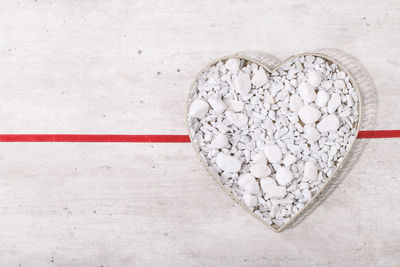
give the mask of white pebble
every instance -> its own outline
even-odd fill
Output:
[[[297,158],[291,154],[288,153],[284,158],[283,162],[286,167],[290,167],[291,165],[297,161]]]
[[[254,180],[255,182],[255,177],[251,174],[250,173],[246,173],[241,175],[238,177],[238,184],[242,189],[249,181]]]
[[[303,82],[303,83],[300,84],[298,90],[299,88],[299,93],[304,102],[307,103],[313,102],[316,98],[316,95],[314,87],[308,83]]]
[[[304,175],[303,180],[306,181],[312,181],[316,180],[318,172],[317,168],[314,162],[310,160],[309,160],[305,163],[304,168]]]
[[[277,186],[273,188],[272,189],[269,193],[269,194],[271,197],[272,198],[276,198],[280,199],[285,197],[286,195],[286,186],[282,186],[281,185]]]
[[[337,108],[338,108],[341,103],[341,98],[339,94],[337,93],[333,93],[328,103],[328,112],[331,113],[335,112]]]
[[[336,80],[334,83],[334,87],[339,89],[343,89],[345,88],[345,84],[343,80]]]
[[[272,219],[272,222],[279,227],[283,225],[284,224],[282,220],[278,219]]]
[[[251,88],[251,83],[250,79],[249,74],[243,72],[239,72],[239,74],[233,78],[233,83],[236,90],[239,93],[243,96],[247,96]]]
[[[259,185],[257,181],[251,181],[244,186],[244,190],[248,193],[253,194],[258,194],[259,192]]]
[[[276,179],[279,185],[286,185],[291,182],[293,178],[293,174],[292,173],[289,169],[284,167],[279,167],[276,173]]]
[[[228,139],[226,135],[221,133],[217,135],[216,135],[212,142],[211,143],[211,147],[218,149],[220,149],[226,147],[228,144]]]
[[[324,118],[317,124],[317,128],[320,132],[335,131],[339,128],[339,119],[336,115],[332,114],[330,114]]]
[[[225,100],[225,101],[229,108],[229,110],[236,112],[239,112],[243,110],[244,108],[244,103],[240,101],[234,100]]]
[[[318,130],[314,127],[310,125],[305,125],[304,130],[304,135],[306,139],[310,142],[315,142],[319,140],[320,136],[320,134]]]
[[[255,71],[254,75],[251,80],[251,83],[257,88],[258,88],[264,85],[268,80],[267,74],[266,74],[265,70],[261,67],[256,71]]]
[[[321,83],[321,87],[325,88],[326,89],[330,89],[332,87],[332,83],[329,81],[324,81],[322,82]]]
[[[273,186],[277,186],[275,180],[271,178],[262,178],[264,179],[260,179],[260,185],[262,190],[266,193],[269,189],[269,188]]]
[[[264,91],[264,101],[269,104],[274,104],[275,102],[273,98],[269,92],[268,91]]]
[[[259,185],[257,181],[255,179],[253,175],[246,173],[248,174],[241,175],[239,178],[238,183],[240,187],[248,193],[251,194],[257,194],[259,191]]]
[[[272,188],[271,188],[269,192],[268,193],[272,199],[281,199],[285,197],[287,192],[286,187],[284,186],[276,186]]]
[[[321,108],[326,106],[328,102],[329,98],[329,94],[325,91],[324,90],[320,90],[317,94],[317,96],[316,101],[315,101],[318,106],[321,107]]]
[[[264,151],[265,155],[269,162],[274,163],[275,163],[281,160],[282,156],[282,153],[280,147],[276,145],[266,145],[264,149]]]
[[[239,69],[240,65],[240,59],[236,58],[232,58],[228,59],[225,63],[225,67],[230,71],[234,73],[237,73]]]
[[[304,106],[300,108],[299,112],[299,116],[302,121],[307,124],[313,123],[317,121],[320,117],[321,116],[321,112],[316,108],[311,106]]]
[[[227,107],[224,101],[220,99],[216,98],[210,98],[209,97],[208,102],[215,112],[219,115],[223,113],[226,109]]]
[[[303,192],[301,192],[305,199],[307,201],[311,200],[311,192],[306,188],[301,191]]]
[[[190,106],[189,115],[194,118],[197,118],[202,119],[207,113],[209,109],[209,106],[207,102],[203,100],[194,100],[191,104]]]
[[[241,113],[237,113],[228,110],[228,111],[225,112],[226,118],[233,124],[240,128],[247,126],[248,118],[245,114]]]
[[[270,175],[271,173],[271,169],[264,163],[258,163],[250,166],[250,173],[254,175],[255,177],[260,178],[264,178]]]
[[[266,160],[265,154],[262,152],[255,154],[252,160],[253,160],[253,163],[260,163],[265,164],[267,163]]]
[[[332,158],[336,155],[337,151],[337,150],[336,146],[331,146],[331,147],[329,151],[329,156]]]
[[[274,180],[270,178],[265,178],[260,180],[260,185],[264,193],[268,194],[272,199],[279,199],[284,198],[287,192],[285,186],[277,186],[275,180]]]
[[[258,201],[257,197],[254,195],[246,193],[244,193],[243,196],[243,200],[245,204],[249,207],[252,207],[256,205]]]
[[[304,105],[302,100],[300,96],[296,94],[294,94],[290,96],[290,103],[289,107],[291,111],[296,112]]]
[[[319,85],[321,82],[321,75],[318,73],[314,71],[312,71],[308,73],[308,83],[311,85],[315,87],[319,86]]]
[[[229,173],[233,173],[237,172],[241,169],[241,165],[240,161],[236,158],[225,153],[221,152],[216,157],[216,163],[217,165],[220,169]]]

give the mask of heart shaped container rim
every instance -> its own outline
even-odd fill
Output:
[[[315,202],[322,193],[337,175],[346,162],[353,149],[354,144],[357,138],[354,139],[343,159],[326,181],[322,187],[304,206],[299,212],[292,217],[288,223],[284,224],[280,227],[274,227],[265,222],[263,219],[258,216],[236,197],[222,184],[218,175],[213,172],[206,161],[201,156],[198,148],[194,142],[189,125],[189,109],[191,101],[191,98],[194,86],[200,75],[204,73],[207,69],[221,61],[224,61],[230,58],[236,58],[245,60],[251,63],[254,63],[262,67],[270,74],[277,70],[286,63],[296,58],[303,56],[313,56],[322,58],[338,66],[340,70],[345,72],[350,79],[351,83],[356,91],[358,96],[358,105],[359,115],[356,127],[356,132],[355,136],[357,137],[360,129],[360,123],[362,119],[362,101],[359,89],[351,73],[344,68],[342,64],[328,56],[321,53],[308,52],[292,56],[280,62],[276,67],[272,69],[260,62],[250,57],[236,54],[229,56],[225,56],[213,61],[204,67],[196,76],[190,87],[189,95],[186,102],[185,115],[187,129],[191,143],[198,157],[206,169],[212,176],[215,181],[241,206],[261,222],[276,232],[280,232],[289,226]]]

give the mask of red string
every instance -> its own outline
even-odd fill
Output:
[[[83,134],[0,134],[0,142],[120,142],[143,143],[185,143],[190,142],[189,135],[105,135]]]
[[[118,142],[141,143],[188,143],[190,140],[188,135],[113,135],[91,134],[0,134],[0,142]],[[360,131],[357,138],[396,138],[400,137],[400,130],[378,130],[374,131]]]
[[[359,131],[358,138],[396,138],[400,137],[400,130],[377,130],[373,131]]]

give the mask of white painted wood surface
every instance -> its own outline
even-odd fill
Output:
[[[399,180],[400,139],[363,140],[365,150],[348,174],[328,198],[297,226],[278,234],[271,231],[234,203],[217,185],[200,164],[190,144],[0,143],[0,266],[281,266],[395,266],[400,264],[400,215]],[[367,68],[376,85],[378,101],[375,129],[400,129],[399,103],[400,65],[400,3],[396,1],[230,1],[42,1],[20,1],[0,2],[0,133],[13,133],[186,134],[184,110],[188,87],[197,71],[214,58],[244,50],[265,51],[283,59],[293,54],[325,47],[339,48],[353,55]]]

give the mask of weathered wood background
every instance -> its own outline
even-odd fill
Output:
[[[197,159],[190,144],[46,143],[0,143],[0,266],[327,266],[395,266],[400,264],[400,139],[376,139],[364,141],[364,150],[348,174],[328,198],[298,225],[279,234],[272,232],[230,199],[212,179]],[[366,68],[375,82],[377,100],[375,129],[400,129],[399,103],[400,99],[400,2],[396,1],[198,1],[101,1],[3,0],[0,4],[0,133],[82,133],[105,134],[186,134],[184,110],[188,88],[195,74],[206,64],[215,58],[244,50],[265,51],[283,59],[291,55],[319,48],[331,47],[341,49],[356,57]]]

